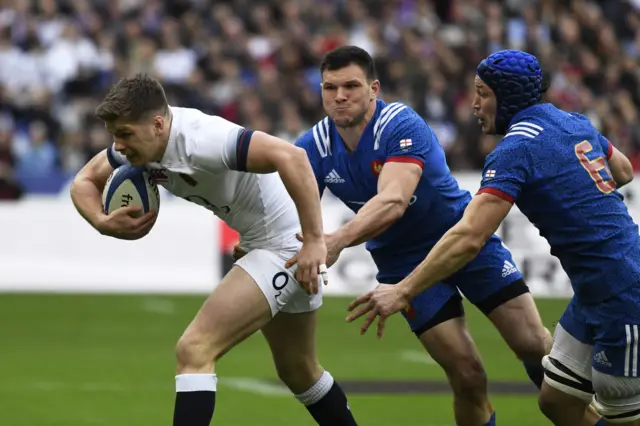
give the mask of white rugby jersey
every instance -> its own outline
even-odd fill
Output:
[[[300,247],[294,235],[301,230],[296,207],[277,173],[263,174],[246,173],[247,153],[252,132],[219,116],[212,116],[195,109],[170,107],[173,116],[167,148],[160,163],[151,163],[146,166],[154,180],[174,195],[195,203],[208,209],[240,234],[243,249],[265,248],[275,250],[290,250]],[[125,155],[115,151],[113,144],[107,151],[109,162],[115,168],[128,163]]]

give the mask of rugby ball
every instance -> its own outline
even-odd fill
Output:
[[[109,214],[113,211],[119,208],[129,206],[138,206],[142,207],[143,214],[152,211],[159,212],[160,197],[158,188],[148,172],[142,167],[135,167],[128,165],[124,165],[115,169],[109,177],[105,185],[102,196],[102,203],[105,214]]]

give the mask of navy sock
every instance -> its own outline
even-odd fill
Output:
[[[346,395],[337,383],[329,373],[325,371],[316,384],[311,388],[302,394],[295,396],[299,401],[304,404],[319,426],[358,426],[350,410]]]
[[[489,421],[485,426],[496,426],[496,414],[494,411]]]
[[[217,380],[215,374],[184,374],[176,376],[176,395],[174,411],[173,426],[209,426],[214,412]]]

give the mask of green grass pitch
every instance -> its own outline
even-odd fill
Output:
[[[0,296],[0,424],[4,426],[89,426],[96,425],[157,426],[171,424],[174,394],[174,344],[203,301],[203,296],[24,295],[4,294]],[[378,341],[373,334],[359,337],[358,325],[344,323],[348,298],[326,298],[320,313],[318,343],[321,363],[340,381],[444,380],[443,372],[426,356],[400,316],[390,321],[384,338]],[[245,426],[314,426],[305,409],[277,384],[268,349],[261,335],[255,335],[221,359],[218,368],[219,384],[213,425]],[[392,426],[399,425],[454,426],[450,394],[367,394],[349,393],[350,404],[361,426]],[[486,319],[473,306],[467,305],[467,316],[472,334],[480,348],[490,380],[526,383],[528,379],[521,365]],[[491,394],[500,425],[538,426],[551,424],[538,412],[535,394]],[[538,299],[537,303],[547,327],[553,328],[568,300]]]

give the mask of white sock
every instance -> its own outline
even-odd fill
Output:
[[[216,374],[182,374],[175,376],[176,384],[176,392],[185,392],[208,391],[215,392],[217,388],[217,378]]]
[[[295,396],[302,404],[306,406],[311,405],[316,403],[320,400],[327,394],[334,384],[334,380],[330,373],[326,371],[324,371],[321,377],[316,384],[309,389],[303,393]]]

